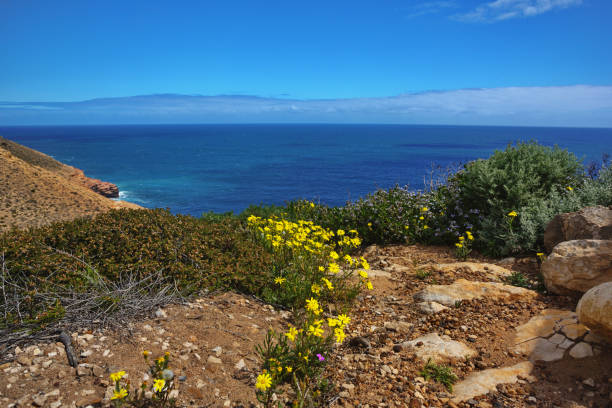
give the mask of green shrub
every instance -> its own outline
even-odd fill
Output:
[[[510,145],[503,151],[496,151],[492,156],[485,160],[476,160],[466,165],[464,170],[458,173],[456,178],[460,191],[460,198],[465,208],[477,209],[485,216],[494,215],[500,218],[510,211],[515,210],[526,205],[532,200],[545,198],[552,192],[559,188],[578,185],[583,177],[583,168],[575,155],[556,146],[551,148],[531,142],[529,143],[518,143],[514,146]]]

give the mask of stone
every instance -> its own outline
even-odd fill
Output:
[[[592,288],[585,293],[580,300],[577,306],[577,313],[579,317],[579,321],[583,324],[587,326],[593,331],[595,335],[602,337],[612,344],[612,282],[607,282]]]
[[[570,349],[569,354],[572,358],[579,359],[593,356],[593,351],[592,346],[587,343],[583,342],[580,342]]]
[[[578,293],[584,293],[593,287],[603,283],[612,281],[612,240],[574,240],[561,243],[554,247],[553,251],[543,263],[541,270],[544,282],[548,290],[554,293],[564,295],[572,295]]]
[[[400,333],[406,333],[412,330],[413,324],[411,323],[406,322],[402,321],[395,321],[393,322],[385,322],[383,327],[387,330]]]
[[[167,313],[162,309],[160,308],[155,311],[155,316],[160,319],[167,318]]]
[[[448,309],[449,308],[439,303],[430,301],[431,302],[421,302],[417,303],[417,306],[420,311],[426,314],[434,314],[446,309]]]
[[[240,359],[234,366],[237,371],[239,371],[246,368],[246,364],[244,360],[245,359]]]
[[[449,306],[453,306],[458,302],[465,300],[480,299],[484,298],[493,299],[503,299],[509,301],[521,298],[533,298],[538,295],[535,291],[496,282],[479,282],[469,281],[465,279],[459,279],[450,285],[429,285],[423,290],[413,295],[416,302],[436,302],[443,305]]]
[[[582,384],[590,388],[595,388],[596,385],[594,379],[592,378],[588,378],[584,380],[583,379]]]
[[[33,405],[37,407],[41,407],[45,406],[45,401],[46,403],[47,397],[44,395],[35,395],[33,399]]]
[[[207,363],[212,364],[223,364],[222,360],[212,355],[208,357],[207,362]]]
[[[215,353],[215,354],[218,358],[222,353],[222,347],[220,346],[217,346],[211,350]]]
[[[548,224],[545,229],[544,236],[544,247],[549,254],[556,245],[562,242],[581,239],[603,239],[607,240],[612,239],[612,209],[601,206],[587,207],[575,212],[560,214],[554,217]]]
[[[531,361],[554,361],[562,359],[566,349],[573,345],[573,341],[567,338],[563,333],[566,331],[572,334],[586,330],[583,326],[577,323],[577,314],[570,311],[555,309],[545,309],[537,315],[533,317],[526,323],[516,328],[513,340],[513,351],[527,355]]]
[[[489,369],[471,374],[462,381],[454,385],[453,389],[454,393],[452,400],[456,404],[490,392],[495,391],[498,384],[512,384],[517,382],[519,378],[524,378],[530,381],[535,381],[535,379],[531,374],[534,367],[532,363],[528,362],[522,362],[510,367]]]
[[[80,376],[86,376],[91,375],[91,367],[88,365],[90,364],[79,364],[77,367],[77,375]]]
[[[466,273],[479,273],[484,275],[489,279],[495,281],[499,281],[502,279],[511,275],[512,271],[504,267],[489,263],[469,262],[456,262],[454,263],[436,264],[425,267],[426,269],[445,274],[454,273],[459,274]]]
[[[60,401],[56,401],[52,403],[48,406],[51,408],[59,408],[62,404],[62,402]]]
[[[417,357],[426,362],[430,359],[436,363],[449,361],[460,360],[476,356],[478,353],[474,350],[460,342],[452,340],[449,336],[444,335],[440,336],[436,333],[431,333],[412,340],[401,343],[402,349],[411,351],[415,353]]]

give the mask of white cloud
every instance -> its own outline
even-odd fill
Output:
[[[338,123],[383,123],[473,125],[555,126],[596,127],[612,127],[612,86],[575,85],[552,87],[513,87],[421,92],[388,97],[308,100],[248,97],[244,96],[208,96],[156,95],[122,98],[111,98],[77,102],[36,104],[56,110],[35,109],[27,104],[9,109],[0,109],[0,124],[72,124],[105,123],[301,123],[317,122]]]
[[[439,1],[431,1],[420,3],[415,5],[410,8],[408,14],[404,17],[409,18],[414,18],[425,15],[432,14],[436,14],[450,8],[456,8],[457,6],[456,1],[452,0],[441,0]]]
[[[454,19],[466,22],[495,22],[515,18],[536,16],[556,9],[563,9],[581,5],[584,0],[497,0],[492,2],[481,4],[472,11],[454,16]]]

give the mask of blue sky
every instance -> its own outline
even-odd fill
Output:
[[[291,100],[343,100],[350,98],[369,98],[380,106],[380,98],[431,91],[452,91],[471,88],[498,88],[536,90],[549,86],[555,96],[559,89],[573,89],[567,103],[576,98],[574,85],[590,85],[577,97],[589,108],[593,89],[599,88],[593,108],[603,115],[599,121],[606,125],[605,118],[612,111],[607,100],[612,82],[612,2],[608,0],[567,0],[325,1],[160,1],[0,0],[0,102],[58,102],[167,93],[193,95],[250,95]],[[5,105],[0,114],[0,125],[27,121],[38,123],[33,114],[26,119]],[[418,115],[407,118],[400,115],[386,120],[397,122],[419,121]],[[548,115],[556,114],[552,100]],[[577,126],[585,117],[577,115]],[[76,122],[88,121],[82,115]],[[372,121],[384,120],[380,115]]]

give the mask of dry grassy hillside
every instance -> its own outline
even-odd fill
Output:
[[[130,203],[114,201],[99,194],[82,185],[81,181],[74,178],[75,168],[63,164],[48,156],[0,137],[0,232],[14,227],[21,228],[44,225],[52,222],[92,215],[115,208],[140,208]]]

